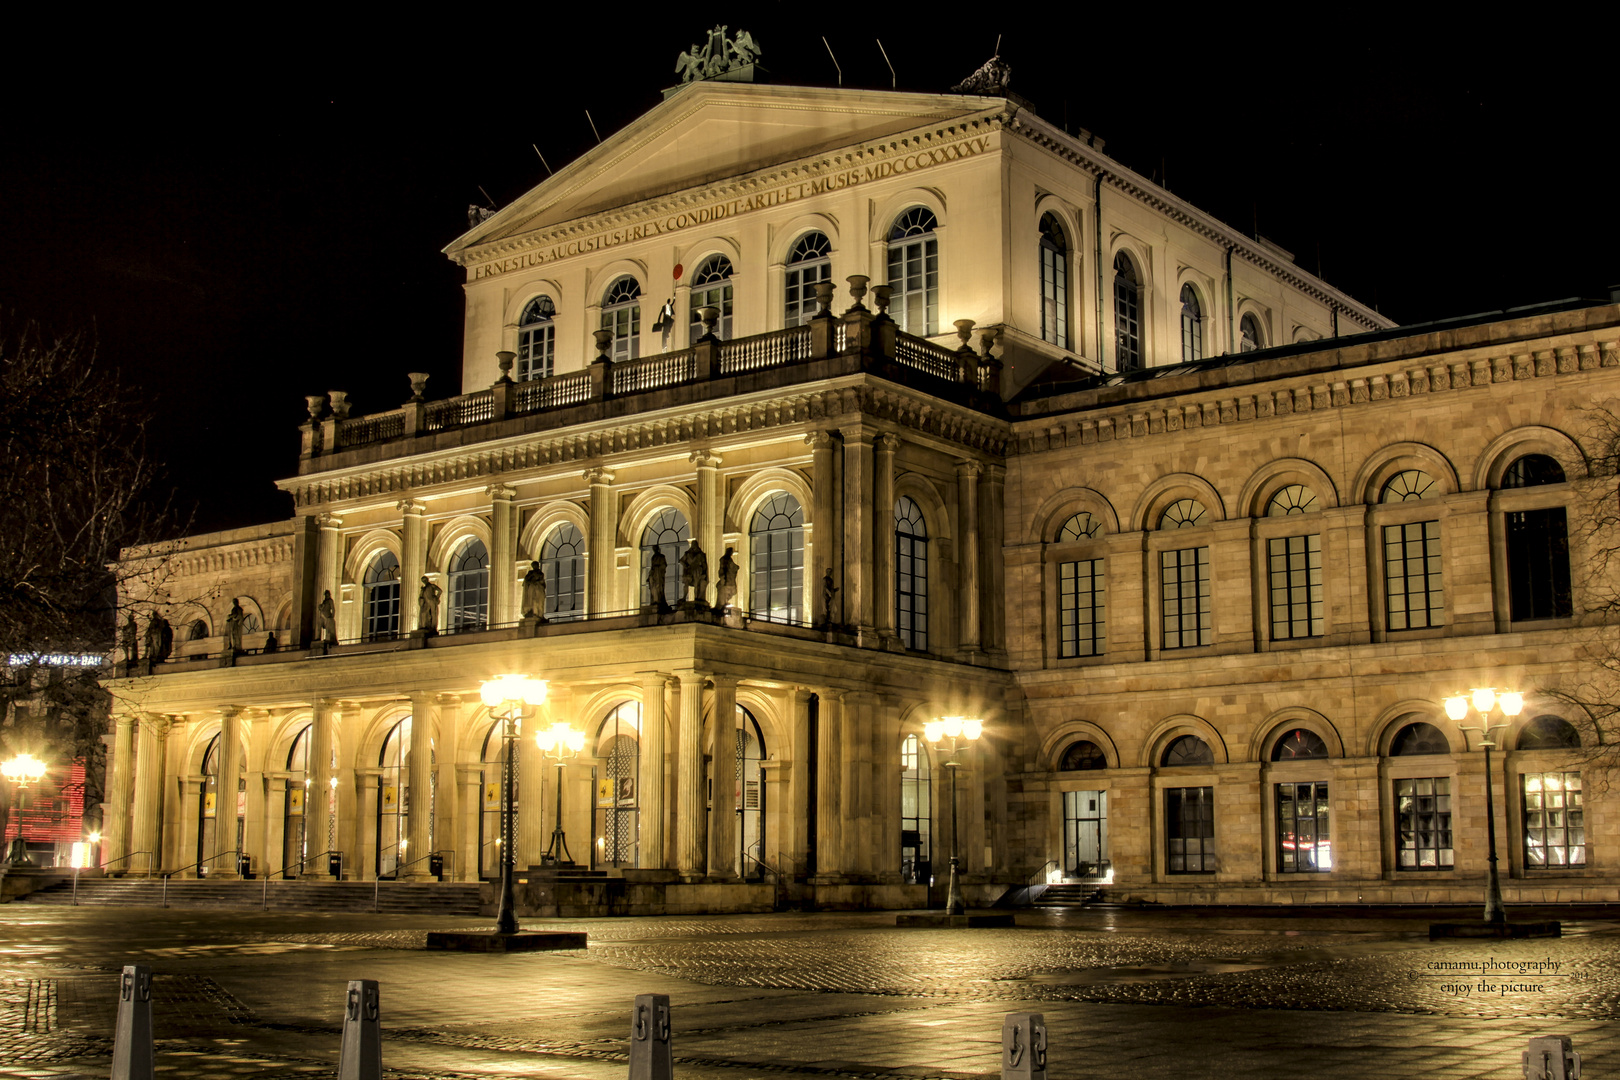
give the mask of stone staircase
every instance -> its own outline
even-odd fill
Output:
[[[1078,908],[1097,901],[1102,894],[1102,886],[1096,884],[1071,882],[1048,885],[1038,898],[1033,901],[1031,906],[1037,907]]]
[[[209,909],[333,911],[372,911],[400,914],[481,915],[479,883],[448,883],[356,882],[307,881],[221,881],[170,879],[167,888],[167,906],[172,908]],[[78,883],[77,902],[80,906],[100,905],[161,906],[165,903],[163,882],[159,879],[83,877]],[[18,902],[66,905],[74,902],[73,884],[70,879],[20,897]]]

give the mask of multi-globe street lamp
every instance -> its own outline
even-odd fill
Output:
[[[544,704],[547,694],[547,682],[523,675],[512,674],[499,676],[483,683],[480,690],[481,699],[494,717],[504,721],[502,731],[504,766],[503,770],[501,846],[501,890],[495,934],[514,935],[520,931],[515,910],[513,867],[515,830],[513,816],[513,783],[515,772],[514,747],[525,712]]]
[[[572,859],[567,847],[562,814],[563,772],[565,761],[578,755],[585,743],[585,734],[564,723],[554,723],[551,728],[538,731],[535,736],[537,745],[545,756],[556,761],[556,814],[555,825],[550,844],[544,854],[543,860],[558,865],[572,865]]]
[[[1478,732],[1485,752],[1485,773],[1487,813],[1488,864],[1484,919],[1489,924],[1505,924],[1506,917],[1498,876],[1493,788],[1490,751],[1495,744],[1491,733],[1509,726],[1508,722],[1488,724],[1490,713],[1497,708],[1509,721],[1521,713],[1524,703],[1522,694],[1514,691],[1497,692],[1494,688],[1475,688],[1467,695],[1459,695],[1447,698],[1444,703],[1446,714],[1461,730]],[[1470,704],[1483,723],[1477,725],[1465,725],[1459,722],[1468,715]]]
[[[959,749],[977,740],[982,732],[982,721],[976,718],[965,718],[961,716],[945,716],[927,723],[924,729],[927,740],[936,746],[946,739],[950,740],[950,758],[942,764],[951,772],[951,851],[946,915],[965,915],[965,903],[960,890],[959,877],[959,849],[957,819],[957,792],[956,773],[961,763],[955,759]]]
[[[0,776],[19,787],[26,787],[41,780],[47,770],[46,763],[28,753],[21,753],[0,764]]]

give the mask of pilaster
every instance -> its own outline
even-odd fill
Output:
[[[517,621],[516,602],[516,519],[513,502],[516,492],[511,486],[496,484],[487,488],[486,492],[491,501],[490,596],[489,620],[492,625],[503,625]]]
[[[666,734],[666,693],[668,676],[656,671],[638,673],[641,690],[641,727],[639,775],[640,836],[637,864],[642,869],[661,869],[665,867],[665,823],[668,818],[668,809],[665,802]]]
[[[208,876],[229,881],[239,876],[234,854],[237,848],[237,802],[243,757],[240,707],[232,705],[220,709],[221,720],[215,812],[215,850],[203,853],[204,857],[218,856],[209,863]]]
[[[584,477],[589,486],[591,511],[587,569],[590,614],[595,615],[615,609],[614,589],[617,523],[617,499],[612,486],[615,478],[613,471],[603,468],[585,470]]]
[[[163,867],[162,833],[163,797],[165,789],[166,745],[171,722],[167,717],[149,714],[139,718],[139,740],[136,758],[134,812],[131,828],[131,852],[149,852],[146,856],[136,855],[127,861],[131,871],[138,869],[149,873]]]
[[[424,573],[426,553],[425,504],[418,500],[407,499],[397,503],[402,515],[401,570],[400,596],[401,608],[400,631],[402,635],[418,627],[420,580]]]
[[[968,654],[978,653],[980,645],[980,576],[978,535],[979,525],[978,477],[983,469],[978,462],[969,460],[957,462],[958,502],[961,535],[957,563],[959,576],[960,620],[958,643],[961,651]]]
[[[816,878],[823,881],[840,880],[845,870],[843,847],[843,796],[841,778],[843,707],[843,690],[821,690],[819,694],[819,717],[816,753],[817,775],[816,812],[817,834],[815,858]]]
[[[134,731],[137,721],[133,714],[120,712],[114,715],[114,733],[106,818],[103,824],[102,859],[103,865],[112,864],[113,872],[124,873],[134,869],[127,858],[130,853],[130,827],[135,778]]]
[[[845,622],[854,626],[863,639],[869,643],[873,633],[873,537],[872,533],[873,495],[873,447],[870,438],[857,426],[844,431],[843,521],[844,605]]]
[[[410,802],[407,823],[408,850],[399,861],[405,865],[401,878],[408,881],[431,881],[428,862],[424,859],[432,849],[430,825],[433,808],[431,777],[432,737],[437,718],[437,707],[433,694],[415,690],[410,696],[412,707],[410,741],[409,778]]]
[[[702,876],[704,860],[703,813],[703,757],[701,741],[701,702],[705,674],[693,670],[676,672],[680,682],[680,720],[676,782],[677,814],[676,840],[677,868],[683,879],[694,880]]]
[[[707,558],[709,573],[709,587],[703,596],[693,596],[694,602],[712,602],[720,557],[722,553],[724,507],[719,475],[720,458],[706,451],[696,451],[689,456],[696,468],[698,497],[697,502],[698,521],[694,525],[694,533]]]
[[[806,582],[806,589],[811,595],[813,625],[820,626],[842,622],[840,598],[836,593],[829,608],[822,587],[823,574],[832,571],[835,586],[841,588],[841,562],[842,528],[837,494],[835,465],[838,440],[835,432],[817,431],[805,435],[805,442],[812,447],[812,509],[810,550],[806,562],[806,571],[814,579]]]
[[[736,676],[718,674],[712,677],[712,707],[710,711],[710,750],[712,785],[710,791],[708,872],[711,877],[730,878],[735,876],[734,862],[737,850],[736,819],[737,790],[736,731]]]
[[[872,561],[873,567],[873,604],[875,628],[880,638],[886,639],[894,637],[894,523],[894,462],[901,440],[892,433],[884,433],[874,440],[874,473]]]

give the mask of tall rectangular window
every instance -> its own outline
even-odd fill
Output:
[[[1167,870],[1171,873],[1213,872],[1216,868],[1213,822],[1213,787],[1195,787],[1166,789]]]
[[[1061,563],[1059,570],[1060,656],[1066,658],[1103,655],[1104,651],[1105,631],[1104,564],[1102,559]]]
[[[1426,870],[1449,869],[1454,865],[1449,777],[1402,779],[1394,781],[1397,868],[1401,870]]]
[[[1272,640],[1322,636],[1325,632],[1323,609],[1323,583],[1320,534],[1272,539],[1268,541],[1271,606]]]
[[[1107,790],[1092,790],[1063,792],[1064,860],[1063,868],[1066,873],[1086,876],[1102,873],[1102,864],[1108,861]]]
[[[1525,866],[1534,869],[1554,869],[1586,866],[1581,780],[1579,772],[1526,773],[1522,777],[1525,832]]]
[[[1434,627],[1443,624],[1444,606],[1441,571],[1440,522],[1424,521],[1383,527],[1388,630],[1394,631]]]
[[[1566,512],[1562,506],[1505,514],[1511,619],[1517,621],[1571,616],[1573,611],[1568,551]]]
[[[1213,644],[1209,547],[1161,551],[1162,617],[1163,648],[1171,649]]]
[[[1278,841],[1279,847],[1278,870],[1285,873],[1325,872],[1331,869],[1328,786],[1325,782],[1276,784]]]

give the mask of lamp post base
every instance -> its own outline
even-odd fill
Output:
[[[958,874],[958,859],[954,855],[950,861],[947,901],[945,911],[947,915],[963,915],[966,911],[964,899],[961,892]]]

